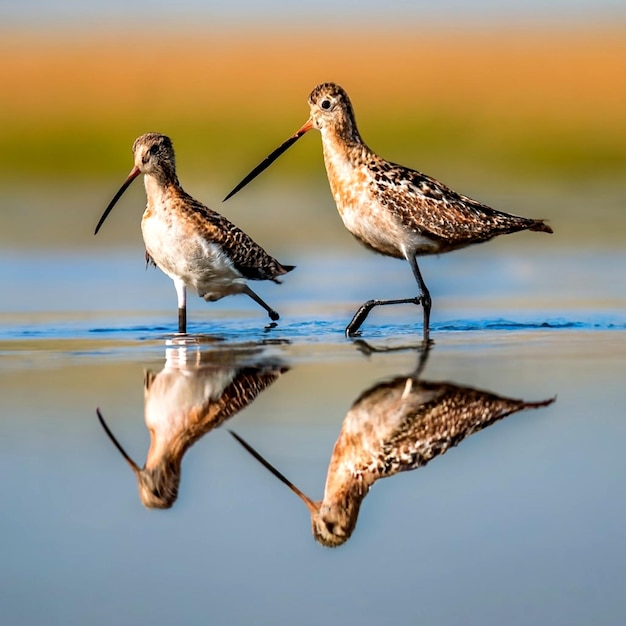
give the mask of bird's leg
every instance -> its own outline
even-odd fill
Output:
[[[347,337],[359,336],[359,329],[371,311],[375,306],[384,305],[412,303],[417,305],[421,304],[423,308],[423,341],[428,344],[429,338],[429,324],[431,305],[431,299],[430,294],[421,275],[415,256],[407,255],[408,259],[417,282],[420,293],[418,297],[413,298],[389,300],[370,300],[366,302],[359,308],[346,328],[345,333]]]
[[[178,299],[178,334],[186,334],[187,330],[186,329],[186,287],[183,281],[175,278],[174,282]]]
[[[259,297],[249,286],[245,285],[242,289],[242,292],[245,293],[266,310],[271,320],[275,321],[279,319],[279,314],[274,310]]]
[[[429,338],[429,325],[431,306],[432,303],[430,294],[427,288],[420,271],[415,256],[410,256],[408,260],[410,264],[420,292],[419,296],[423,309],[423,336],[424,342],[428,342]]]
[[[407,303],[419,305],[421,301],[419,297],[414,298],[387,300],[369,300],[366,302],[359,308],[346,328],[345,333],[347,337],[359,336],[359,329],[373,308],[380,305],[407,304]]]

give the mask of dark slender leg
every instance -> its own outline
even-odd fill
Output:
[[[178,334],[186,334],[186,307],[180,307],[178,310]]]
[[[419,298],[421,301],[423,309],[423,338],[426,343],[429,338],[429,325],[431,306],[432,302],[430,294],[427,288],[420,271],[415,256],[409,258],[409,262],[419,287],[420,293]]]
[[[280,318],[279,314],[268,305],[250,288],[246,284],[244,292],[248,295],[256,302],[261,306],[267,311],[269,316],[272,321],[276,321]]]
[[[370,312],[375,306],[386,305],[411,303],[417,305],[422,304],[423,310],[423,340],[428,343],[429,337],[429,322],[431,306],[431,297],[422,277],[414,255],[408,259],[417,282],[420,293],[418,297],[413,298],[389,300],[370,300],[366,302],[359,308],[346,328],[345,333],[347,337],[353,337],[359,335],[358,331]]]
[[[358,331],[372,309],[376,306],[384,305],[403,304],[409,303],[419,305],[421,302],[419,297],[414,298],[387,300],[375,300],[373,299],[366,302],[359,308],[346,328],[345,333],[347,337],[353,337],[359,335]]]

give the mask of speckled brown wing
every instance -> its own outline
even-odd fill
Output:
[[[368,469],[379,478],[422,467],[437,456],[444,454],[448,449],[457,445],[465,438],[516,412],[529,408],[538,408],[552,403],[554,398],[534,403],[521,400],[502,397],[492,393],[446,383],[413,381],[413,387],[404,400],[407,411],[404,419],[387,439],[381,443],[380,455]],[[406,389],[407,377],[402,377],[383,385],[398,387],[398,393]]]
[[[212,242],[220,246],[231,260],[236,268],[245,278],[253,280],[271,280],[279,284],[278,277],[292,270],[295,266],[283,265],[269,254],[248,235],[222,215],[210,209],[190,196],[186,195],[185,209],[189,211],[198,224],[199,230],[206,230],[206,237]]]
[[[444,242],[452,247],[485,241],[501,234],[505,234],[527,229],[553,232],[550,228],[541,221],[504,213],[456,192],[438,181],[419,172],[379,159],[374,170],[375,174],[371,187],[372,192],[378,201],[401,220],[404,225],[425,236]]]
[[[285,366],[279,366],[268,368],[249,366],[238,371],[235,377],[217,400],[208,399],[205,405],[200,409],[200,413],[205,413],[202,420],[195,421],[187,434],[189,438],[194,441],[207,432],[218,427],[225,421],[248,406],[261,392],[272,384],[284,373],[289,369]]]

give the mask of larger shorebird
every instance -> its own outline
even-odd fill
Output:
[[[245,233],[221,215],[197,201],[184,191],[177,177],[174,148],[169,137],[158,133],[147,133],[136,139],[133,145],[134,166],[125,181],[104,212],[95,229],[96,234],[121,196],[136,177],[143,173],[147,200],[147,206],[142,217],[141,226],[148,259],[173,280],[178,295],[178,333],[186,333],[186,290],[189,286],[207,301],[216,301],[228,295],[246,294],[264,308],[272,320],[278,320],[280,315],[267,304],[247,285],[246,280],[271,280],[279,284],[278,277],[292,270],[294,266],[282,265]]]
[[[321,131],[325,166],[331,190],[344,225],[366,247],[384,255],[408,260],[420,290],[418,297],[393,300],[369,300],[360,307],[346,329],[347,336],[354,336],[373,307],[380,305],[404,303],[422,304],[424,340],[428,338],[431,298],[417,263],[417,256],[443,253],[486,241],[498,235],[524,230],[554,232],[543,220],[530,219],[498,211],[454,191],[438,181],[412,169],[384,160],[373,152],[363,141],[358,131],[351,102],[345,90],[333,83],[322,83],[309,94],[310,117],[302,127],[247,175],[224,199],[231,197],[265,169],[305,133],[314,128]]]

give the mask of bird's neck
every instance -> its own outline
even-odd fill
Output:
[[[361,182],[366,169],[362,166],[368,162],[371,152],[367,146],[362,142],[358,134],[348,137],[329,131],[325,133],[322,132],[324,161],[330,187],[338,209],[341,215],[345,206],[353,204],[354,195],[359,194],[362,189],[358,183]]]
[[[320,129],[324,146],[331,144],[341,146],[347,150],[357,150],[361,148],[366,147],[356,125],[355,121],[349,117],[345,117],[332,124],[324,126]]]
[[[166,204],[166,200],[170,198],[174,194],[182,192],[180,185],[176,176],[172,177],[157,176],[152,174],[146,174],[144,177],[144,184],[149,206],[157,207]]]
[[[363,451],[365,447],[361,439],[363,433],[359,433],[357,437],[350,436],[346,431],[344,426],[334,446],[329,464],[325,486],[324,497],[325,502],[332,501],[339,502],[361,498],[365,496],[373,482],[370,472],[363,472]]]
[[[324,158],[327,169],[342,169],[348,166],[355,167],[364,161],[371,152],[371,151],[362,139],[354,122],[350,120],[346,120],[341,123],[321,129]]]

